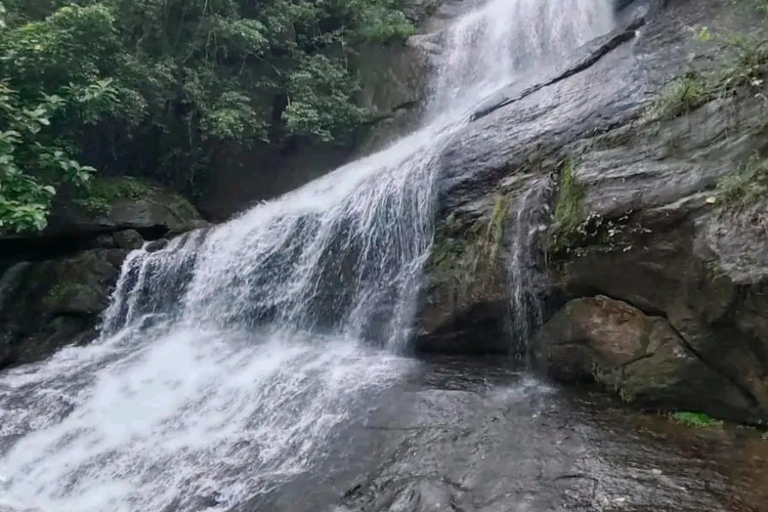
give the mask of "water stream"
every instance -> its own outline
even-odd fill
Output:
[[[612,28],[610,0],[492,0],[474,4],[443,33],[443,51],[436,58],[430,98],[422,127],[381,152],[345,166],[296,191],[255,208],[218,227],[186,234],[158,252],[136,251],[127,259],[98,341],[87,347],[68,347],[46,361],[0,374],[0,510],[52,512],[116,512],[268,510],[261,497],[276,510],[300,510],[299,505],[275,504],[274,497],[300,480],[318,476],[318,468],[334,459],[348,429],[420,366],[406,356],[422,273],[432,245],[436,181],[441,150],[470,118],[475,106],[522,73],[528,73]],[[527,217],[522,210],[516,218],[511,283],[520,305],[531,302],[526,295],[528,271],[517,273],[529,251]],[[529,336],[530,326],[518,324],[523,337]]]

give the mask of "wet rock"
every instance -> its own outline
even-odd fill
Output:
[[[118,277],[120,266],[129,251],[121,249],[100,249],[86,251],[64,259],[19,264],[6,271],[0,291],[0,330],[2,337],[0,341],[0,367],[31,362],[48,355],[64,345],[88,341],[93,338],[100,315],[108,305],[112,289]]]
[[[667,325],[675,335],[632,366],[637,372],[626,374],[637,402],[651,406],[670,402],[660,390],[645,392],[660,378],[665,389],[685,388],[709,395],[717,378],[729,392],[717,396],[709,409],[725,417],[750,421],[765,420],[768,404],[768,310],[766,306],[768,238],[765,223],[767,201],[761,199],[739,209],[727,208],[718,196],[717,186],[754,154],[766,154],[766,87],[759,82],[726,96],[720,95],[680,115],[650,121],[648,108],[670,80],[690,70],[691,58],[705,71],[719,72],[733,64],[721,46],[700,44],[678,27],[706,27],[721,34],[748,33],[761,23],[748,6],[735,10],[719,0],[698,2],[636,2],[622,13],[618,29],[578,50],[565,62],[557,62],[510,86],[480,108],[474,120],[461,130],[442,153],[439,187],[441,222],[457,218],[467,226],[486,215],[499,188],[512,181],[526,182],[525,176],[556,176],[561,188],[551,204],[553,223],[543,240],[552,296],[562,298],[558,309],[569,299],[604,295],[624,302],[655,321],[636,319],[626,325],[604,317],[609,326]],[[582,344],[563,346],[558,371],[569,380],[590,379],[594,354]],[[618,338],[600,336],[603,364],[620,365],[619,353],[607,349],[616,344],[634,354],[641,329],[636,326]],[[511,286],[505,291],[472,296],[454,315],[457,332],[464,329],[462,314],[511,297]],[[448,339],[449,313],[440,333]],[[685,354],[674,366],[672,354]],[[657,374],[641,368],[656,364]],[[428,301],[423,309],[429,311],[436,307]],[[488,322],[494,308],[486,308]]]
[[[145,250],[146,252],[151,253],[159,251],[165,248],[169,243],[168,239],[162,238],[151,242],[146,245]]]
[[[139,180],[124,178],[100,179],[95,196],[82,200],[64,194],[54,205],[47,229],[43,232],[43,236],[80,236],[90,233],[115,232],[129,229],[160,234],[170,231],[186,231],[199,227],[202,220],[199,213],[186,199],[155,184],[145,183]]]
[[[119,248],[132,250],[139,249],[144,245],[144,238],[135,230],[126,230],[115,233],[113,237],[116,244]]]
[[[537,360],[553,378],[565,382],[596,381],[618,392],[625,401],[653,409],[702,411],[709,414],[738,421],[760,422],[762,410],[750,395],[727,377],[705,363],[687,345],[666,319],[647,315],[626,303],[601,296],[572,300],[549,321],[540,334],[537,344]]]

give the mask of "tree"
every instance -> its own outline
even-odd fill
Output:
[[[298,136],[326,142],[344,141],[368,115],[354,104],[353,98],[358,86],[347,63],[356,43],[373,40],[385,41],[411,34],[413,27],[394,0],[80,0],[2,0],[0,7],[0,76],[5,77],[2,119],[4,127],[2,188],[6,204],[0,212],[0,229],[42,228],[54,189],[63,179],[86,191],[87,174],[95,172],[88,167],[73,180],[61,164],[84,160],[103,172],[141,174],[191,192],[198,185],[213,154],[232,144],[246,147],[257,140],[279,146]],[[42,147],[64,173],[55,174],[38,162]],[[39,130],[32,134],[29,113],[37,111]]]

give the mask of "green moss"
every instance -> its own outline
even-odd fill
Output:
[[[717,186],[717,200],[725,210],[739,210],[763,199],[768,199],[768,159],[756,155],[749,159],[737,169],[721,178]]]
[[[562,165],[561,172],[560,187],[555,212],[555,221],[567,230],[573,228],[582,220],[581,203],[585,194],[585,186],[577,182],[574,176],[574,164],[572,159],[567,158]]]
[[[87,196],[82,198],[78,198],[74,202],[88,213],[94,215],[105,214],[109,213],[112,203],[119,199],[141,200],[150,197],[157,189],[153,186],[135,178],[127,177],[121,178],[99,178],[95,179],[90,183],[86,192]]]
[[[60,282],[51,288],[42,299],[45,306],[50,308],[55,307],[62,302],[71,298],[77,295],[88,291],[88,287],[85,285],[68,282]]]
[[[490,248],[489,255],[492,260],[495,260],[499,253],[503,242],[504,226],[504,221],[509,209],[509,196],[500,193],[496,195],[494,205],[489,223],[486,232],[486,245]]]
[[[476,286],[485,286],[487,279],[495,275],[494,271],[503,243],[504,223],[510,204],[509,198],[506,194],[498,193],[490,217],[473,222],[462,222],[450,215],[437,232],[429,264],[429,272],[436,283],[448,284],[461,296],[472,294]]]
[[[660,94],[647,110],[645,116],[645,120],[660,120],[671,119],[687,112],[694,110],[708,101],[709,97],[707,83],[703,77],[695,73],[689,73],[675,79],[664,87]]]
[[[193,205],[185,198],[177,194],[171,194],[168,199],[167,207],[174,215],[180,219],[186,219],[197,215],[197,211]]]
[[[560,252],[572,245],[573,238],[583,220],[582,204],[586,190],[585,186],[577,181],[574,175],[574,164],[572,158],[567,158],[562,164],[560,172],[560,182],[554,214],[554,227],[551,231],[549,244],[551,252]]]
[[[704,413],[690,412],[675,412],[670,415],[672,420],[682,425],[693,428],[705,429],[722,428],[723,422],[715,419]]]

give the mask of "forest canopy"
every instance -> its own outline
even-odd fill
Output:
[[[276,145],[297,137],[326,142],[344,141],[368,115],[352,101],[358,86],[348,62],[355,45],[367,41],[387,41],[408,36],[414,28],[399,6],[399,0],[80,0],[0,0],[0,232],[43,230],[52,199],[62,185],[86,196],[92,176],[111,168],[112,172],[143,174],[190,192],[206,170],[212,154],[225,144],[247,146],[257,141]]]

